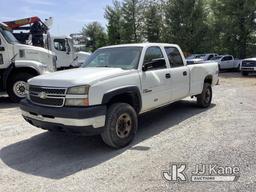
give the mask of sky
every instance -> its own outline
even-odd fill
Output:
[[[33,16],[37,16],[43,20],[50,17],[53,17],[53,25],[51,30],[51,34],[56,35],[68,35],[72,33],[76,33],[81,32],[83,26],[93,21],[99,21],[102,25],[106,26],[106,21],[104,18],[104,8],[108,5],[112,5],[112,0],[0,0],[0,22],[13,20],[20,19]]]

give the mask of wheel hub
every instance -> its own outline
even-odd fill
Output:
[[[14,90],[15,95],[21,98],[25,97],[26,91],[26,85],[27,83],[23,81],[18,81],[14,84],[13,88],[13,92]]]
[[[118,137],[123,138],[125,138],[129,136],[132,129],[132,120],[129,114],[126,113],[121,115],[120,116],[117,121],[116,126],[116,132],[118,136]]]

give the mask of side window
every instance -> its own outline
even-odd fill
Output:
[[[65,53],[66,49],[66,43],[64,39],[54,39],[54,48],[59,51],[64,51]]]
[[[178,49],[174,47],[165,47],[165,50],[169,60],[171,67],[180,67],[184,66],[184,64],[182,58]]]
[[[215,55],[210,55],[208,58],[208,60],[211,60],[214,56]]]
[[[144,64],[146,63],[150,63],[152,64],[149,69],[150,70],[154,70],[167,68],[165,60],[161,50],[159,47],[151,47],[149,48],[148,48],[145,54],[144,60]]]
[[[233,57],[229,56],[227,58],[228,61],[232,60],[232,58]]]

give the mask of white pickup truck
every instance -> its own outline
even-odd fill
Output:
[[[250,72],[251,73],[256,73],[256,57],[254,58],[248,58],[243,60],[242,63],[241,68],[241,72],[243,76],[248,76]]]
[[[190,96],[196,96],[198,105],[205,108],[210,106],[212,98],[212,86],[216,85],[218,78],[218,65],[214,62],[207,65],[203,64],[189,65],[188,67],[182,52],[179,46],[172,44],[160,44],[147,43],[143,44],[138,44],[120,45],[101,48],[92,54],[81,68],[57,72],[51,74],[39,76],[29,80],[27,99],[21,100],[21,108],[24,119],[31,124],[37,127],[51,131],[57,131],[88,135],[95,134],[101,134],[103,141],[108,145],[115,148],[121,148],[127,146],[133,139],[136,133],[138,126],[138,115],[169,104]]]
[[[240,69],[241,64],[241,60],[237,59],[233,59],[235,58],[231,55],[220,55],[215,57],[214,57],[210,60],[213,61],[214,61],[218,63],[219,69],[220,70],[235,69],[239,71]]]

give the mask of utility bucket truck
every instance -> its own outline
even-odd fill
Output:
[[[44,48],[27,45],[21,44],[14,36],[11,31],[6,24],[0,23],[0,92],[6,91],[10,97],[13,102],[18,102],[25,97],[26,91],[26,83],[29,79],[38,75],[45,74],[56,70],[56,57],[54,53]]]
[[[90,54],[90,53],[79,51],[77,53],[72,38],[68,36],[50,36],[49,30],[53,24],[53,20],[51,17],[43,21],[37,17],[32,17],[28,18],[5,22],[5,24],[9,26],[12,30],[13,35],[21,42],[24,44],[31,44],[37,46],[43,47],[55,53],[57,57],[57,70],[66,69],[80,67],[81,65]]]

